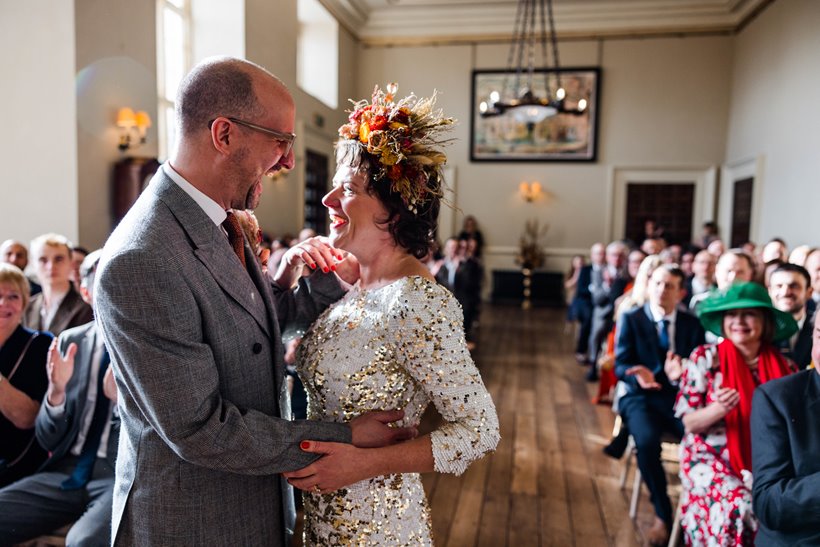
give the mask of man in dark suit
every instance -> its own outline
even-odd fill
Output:
[[[593,309],[588,351],[588,359],[591,367],[587,376],[587,381],[597,381],[597,359],[603,342],[613,326],[614,304],[618,297],[622,295],[629,280],[624,268],[626,256],[626,246],[620,242],[613,242],[606,246],[605,257],[605,264],[600,269],[593,269],[591,276],[590,290]]]
[[[349,260],[334,261],[338,252],[317,239],[311,250],[283,258],[299,290],[291,291],[289,281],[272,289],[231,210],[257,207],[266,175],[293,166],[294,100],[282,82],[258,65],[240,59],[220,58],[202,61],[181,82],[176,103],[178,146],[105,244],[95,297],[98,320],[116,375],[122,424],[112,510],[112,539],[115,545],[287,545],[295,520],[292,490],[280,473],[304,468],[318,457],[299,449],[303,439],[377,446],[412,436],[411,428],[391,428],[384,423],[402,418],[402,412],[369,413],[345,423],[290,420],[280,326],[292,320],[307,324],[343,293],[331,269],[344,270]],[[300,275],[305,265],[323,270],[305,278]]]
[[[455,238],[449,238],[444,244],[444,257],[435,275],[436,281],[450,290],[462,307],[463,313],[465,337],[468,342],[473,342],[472,325],[477,316],[480,303],[480,290],[483,273],[481,265],[473,256],[467,256],[461,242]]]
[[[660,458],[662,433],[667,432],[680,439],[684,432],[682,423],[674,414],[674,405],[678,389],[676,383],[682,372],[682,359],[687,358],[695,348],[705,342],[703,328],[695,317],[677,309],[684,295],[684,273],[673,265],[661,265],[653,274],[648,285],[648,304],[623,315],[618,327],[615,370],[617,377],[625,382],[627,391],[619,401],[619,412],[635,441],[639,469],[650,492],[657,519],[647,535],[651,544],[663,545],[667,541],[673,518],[671,504],[666,490],[667,482]]]
[[[599,270],[604,266],[605,248],[602,243],[596,243],[591,246],[590,253],[590,264],[583,266],[579,273],[573,305],[575,309],[576,318],[579,324],[579,332],[575,352],[576,360],[582,364],[587,364],[590,333],[592,325],[592,317],[593,307],[590,289],[593,271]]]
[[[820,314],[814,314],[812,357],[816,368],[765,383],[755,390],[752,406],[751,426],[753,477],[753,501],[754,511],[759,521],[756,544],[774,547],[788,547],[798,545],[820,545],[820,367],[816,366],[820,361]]]
[[[85,325],[64,331],[50,349],[47,367],[49,382],[47,394],[36,420],[36,433],[39,443],[52,453],[39,472],[0,490],[0,543],[18,543],[52,531],[66,524],[75,522],[67,534],[67,545],[109,546],[111,505],[120,421],[115,414],[116,391],[107,353],[93,321]],[[88,256],[81,266],[81,293],[88,303],[92,303],[93,283],[100,252],[96,251]]]
[[[686,295],[683,301],[685,307],[689,308],[693,296],[707,293],[715,288],[715,269],[717,258],[709,252],[705,250],[700,250],[694,257],[692,263],[692,276],[686,280]]]
[[[0,246],[0,261],[6,262],[14,265],[24,272],[28,263],[28,250],[21,242],[9,239],[3,242]],[[28,279],[30,290],[30,297],[40,293],[42,290],[41,286],[30,279]]]
[[[813,325],[813,314],[808,311],[807,303],[811,300],[812,288],[810,284],[810,276],[807,270],[799,265],[788,263],[783,263],[775,268],[771,273],[769,279],[769,293],[776,308],[792,315],[799,327],[798,332],[789,339],[780,342],[780,350],[797,364],[800,369],[805,368],[811,361],[811,356]]]
[[[23,318],[24,326],[32,329],[50,332],[56,336],[66,329],[86,324],[93,319],[91,307],[85,302],[77,289],[70,281],[71,265],[71,243],[63,236],[56,234],[45,234],[34,239],[31,244],[30,248],[35,270],[42,285],[42,292],[31,299]]]

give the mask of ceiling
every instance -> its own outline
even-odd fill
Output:
[[[515,18],[517,0],[320,0],[343,25],[366,45],[396,45],[509,40]],[[652,36],[735,32],[775,0],[553,0],[555,25],[560,39],[630,36]]]

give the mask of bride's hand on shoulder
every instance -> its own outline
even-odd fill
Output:
[[[281,287],[292,287],[303,273],[305,266],[312,270],[319,270],[328,273],[337,269],[336,263],[342,259],[341,252],[332,247],[326,237],[317,236],[305,240],[294,245],[287,250],[280,261],[279,267],[273,279]]]

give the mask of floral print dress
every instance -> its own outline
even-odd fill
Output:
[[[681,520],[686,545],[709,546],[753,546],[758,523],[752,511],[751,474],[743,469],[741,478],[731,467],[727,442],[725,420],[721,419],[700,434],[686,433],[681,443],[680,475],[682,484],[681,503]],[[705,345],[696,349],[685,366],[675,409],[676,415],[680,418],[689,413],[703,408],[716,401],[716,392],[724,384],[716,345]],[[753,376],[758,384],[757,372],[753,370]]]

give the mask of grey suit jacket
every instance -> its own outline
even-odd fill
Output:
[[[57,336],[67,329],[83,325],[93,320],[92,308],[82,300],[80,293],[71,285],[69,291],[61,303],[49,325],[44,325],[42,321],[43,294],[39,293],[32,298],[24,313],[23,322],[24,326],[36,330],[47,331]]]
[[[291,491],[278,473],[303,467],[316,458],[298,449],[302,439],[350,442],[350,428],[343,424],[288,420],[290,407],[285,397],[283,350],[271,288],[255,260],[249,260],[245,271],[222,232],[195,202],[160,170],[106,243],[99,269],[95,298],[97,319],[111,355],[120,394],[119,407],[122,424],[113,507],[112,538],[116,545],[284,545],[294,520]],[[303,282],[295,294],[289,291],[277,294],[277,305],[284,313],[283,322],[292,319],[305,323],[342,293],[334,279],[322,276]],[[253,256],[246,242],[246,256]]]
[[[53,419],[46,409],[45,402],[42,404],[36,420],[36,433],[39,444],[52,454],[40,469],[48,469],[52,464],[56,464],[67,454],[75,443],[80,430],[81,420],[85,407],[94,352],[97,343],[98,331],[95,322],[90,322],[85,325],[64,331],[59,339],[59,349],[64,355],[70,343],[76,343],[78,348],[75,358],[74,372],[66,387],[65,411],[61,419]],[[107,445],[107,459],[113,467],[116,460],[119,434],[119,418],[113,418]],[[98,392],[98,396],[106,396]]]

